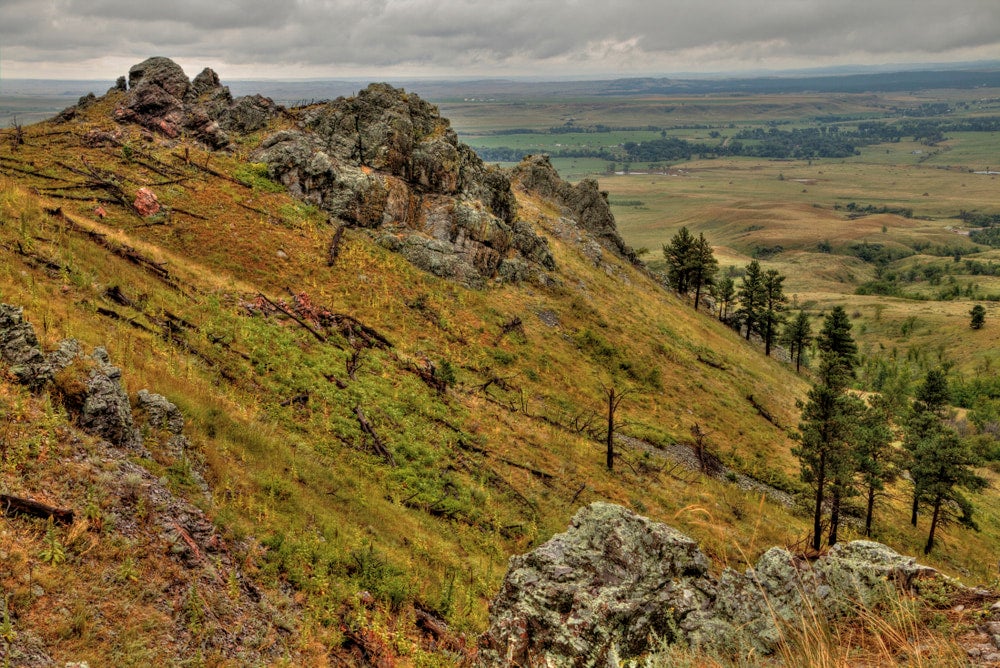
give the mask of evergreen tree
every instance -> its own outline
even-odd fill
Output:
[[[764,283],[763,273],[758,260],[753,260],[746,268],[738,293],[740,305],[736,312],[737,317],[742,325],[746,327],[745,337],[748,341],[752,334],[759,331],[762,304],[764,299],[763,287]]]
[[[925,465],[941,438],[944,428],[942,423],[943,413],[949,397],[949,392],[946,374],[942,368],[938,367],[929,370],[916,392],[907,421],[907,429],[904,441],[904,448],[908,455],[913,493],[911,501],[911,525],[916,526],[921,502],[925,500],[927,490]]]
[[[982,490],[988,482],[972,470],[979,462],[970,448],[953,429],[943,429],[935,443],[935,447],[921,450],[919,459],[915,464],[922,472],[925,496],[932,509],[932,517],[924,553],[928,554],[933,549],[936,530],[941,523],[955,519],[964,526],[979,530],[974,519],[974,508],[963,492]],[[958,510],[957,516],[952,508]]]
[[[688,262],[689,289],[693,289],[695,294],[694,301],[694,310],[698,309],[702,289],[713,285],[715,281],[715,276],[718,270],[718,263],[711,248],[703,234],[699,235],[690,252]]]
[[[808,317],[805,312],[800,310],[795,318],[788,322],[784,328],[781,340],[788,348],[796,366],[796,372],[800,371],[803,351],[808,347],[812,340],[811,325]]]
[[[971,309],[970,314],[971,318],[970,325],[971,329],[981,329],[985,323],[986,309],[981,305],[977,304]]]
[[[937,367],[929,370],[926,375],[924,381],[917,389],[915,398],[919,404],[918,409],[928,411],[941,416],[942,413],[950,398],[950,392],[947,379],[947,374],[943,368]]]
[[[890,405],[880,395],[876,395],[862,411],[857,427],[857,435],[855,452],[856,466],[866,498],[865,536],[870,538],[875,503],[877,495],[884,490],[885,485],[892,482],[898,474],[898,458],[891,444],[892,433],[889,427]]]
[[[718,310],[718,317],[721,322],[728,322],[730,319],[730,310],[736,298],[736,288],[732,276],[727,273],[715,281],[711,288],[711,293],[715,299]]]
[[[782,313],[788,300],[784,294],[782,285],[785,278],[777,270],[769,269],[764,273],[761,291],[762,298],[760,323],[761,331],[765,346],[765,355],[769,357],[772,343],[778,334],[780,325],[785,321]]]
[[[692,251],[695,247],[696,241],[686,227],[682,227],[671,239],[669,243],[663,246],[663,252],[667,267],[667,278],[669,286],[680,295],[686,295],[689,289],[689,268]]]
[[[851,441],[857,418],[859,399],[847,394],[846,389],[854,375],[857,348],[850,334],[851,326],[843,307],[837,306],[826,317],[818,341],[820,352],[820,363],[817,382],[809,392],[807,401],[802,408],[802,421],[799,427],[799,445],[792,452],[799,458],[802,478],[814,487],[813,524],[813,548],[818,551],[821,544],[822,514],[827,495],[831,494],[831,505],[835,516],[831,522],[831,539],[836,540],[840,503],[845,493],[851,469]]]

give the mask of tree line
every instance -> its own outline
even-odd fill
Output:
[[[804,352],[815,342],[819,358],[814,373],[814,382],[804,402],[800,402],[801,420],[793,453],[799,458],[801,478],[808,486],[813,525],[810,544],[818,552],[825,537],[828,544],[835,545],[848,502],[859,496],[863,501],[864,535],[871,536],[877,501],[905,470],[910,483],[911,524],[916,527],[922,511],[930,515],[925,553],[932,551],[939,527],[952,521],[975,529],[974,509],[966,494],[982,489],[987,481],[974,471],[983,460],[979,449],[948,423],[946,410],[950,396],[945,369],[931,368],[912,398],[899,388],[863,396],[853,389],[859,362],[857,345],[851,334],[851,323],[843,306],[836,306],[825,316],[821,331],[813,338],[808,314],[800,310],[795,317],[787,318],[782,275],[775,269],[764,270],[756,259],[747,264],[737,285],[734,271],[722,272],[703,233],[695,237],[683,226],[663,248],[667,284],[678,294],[692,298],[696,310],[707,292],[713,298],[715,314],[749,340],[755,333],[763,342],[767,356],[774,342],[785,344],[799,372]],[[972,313],[972,328],[982,327],[983,310]]]
[[[801,407],[801,421],[797,435],[799,444],[792,452],[799,458],[802,480],[810,486],[813,521],[811,547],[820,550],[825,532],[827,545],[836,544],[845,502],[856,495],[864,498],[864,534],[870,537],[877,499],[905,470],[910,483],[910,523],[916,528],[921,511],[930,514],[924,553],[932,551],[939,527],[952,522],[976,529],[974,509],[967,493],[983,489],[988,482],[974,470],[983,460],[970,438],[963,438],[945,418],[949,395],[946,371],[940,367],[930,369],[912,397],[890,393],[871,394],[865,399],[851,389],[858,363],[856,344],[850,334],[851,325],[843,306],[837,306],[827,315],[816,343],[821,355],[814,383]],[[901,439],[902,448],[892,444]]]
[[[769,356],[775,344],[780,343],[787,347],[798,372],[802,363],[802,355],[811,342],[811,328],[807,314],[800,311],[796,317],[789,319],[786,313],[788,301],[783,289],[784,276],[774,269],[764,270],[755,258],[742,270],[742,276],[733,267],[722,273],[710,245],[701,233],[696,239],[686,227],[682,227],[663,248],[667,285],[679,295],[693,296],[693,305],[696,310],[701,306],[703,295],[709,294],[713,301],[713,309],[720,320],[739,332],[749,341],[756,334],[764,344],[765,354]]]

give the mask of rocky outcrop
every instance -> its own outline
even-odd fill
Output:
[[[19,383],[35,390],[41,389],[51,380],[54,374],[51,364],[42,351],[33,328],[23,317],[23,308],[0,303],[0,356]]]
[[[491,607],[490,627],[480,640],[479,666],[617,666],[619,660],[638,657],[657,648],[654,642],[684,643],[724,655],[768,654],[775,651],[782,637],[782,624],[812,614],[833,616],[848,613],[858,605],[871,605],[893,591],[919,590],[921,581],[930,578],[958,587],[933,570],[880,544],[863,540],[839,545],[811,564],[781,548],[771,548],[754,567],[741,573],[727,568],[718,579],[709,574],[709,561],[692,540],[668,526],[651,521],[613,504],[595,503],[578,511],[568,529],[526,555],[512,557],[505,580]]]
[[[142,450],[142,439],[135,425],[130,402],[127,394],[121,383],[121,369],[110,364],[106,349],[98,346],[90,357],[95,363],[86,384],[86,394],[80,417],[80,425],[83,429],[108,441],[116,446],[136,450]]]
[[[245,133],[259,130],[280,112],[280,107],[268,99],[257,95],[234,100],[228,88],[222,85],[217,74],[208,67],[190,81],[181,67],[167,57],[153,57],[132,67],[128,75],[127,93],[114,111],[115,119],[123,123],[134,123],[172,139],[186,133],[213,149],[227,149],[230,145],[230,133]],[[68,119],[76,115],[66,110],[58,118]]]
[[[459,142],[453,129],[434,106],[415,95],[385,84],[373,84],[354,97],[343,98],[302,110],[297,129],[280,132],[266,139],[253,159],[267,164],[271,176],[285,184],[291,192],[325,209],[331,215],[355,226],[379,230],[375,238],[425,270],[478,287],[490,280],[517,281],[538,272],[555,268],[546,240],[535,233],[530,224],[517,218],[517,205],[506,171],[483,163],[469,147]]]
[[[36,391],[42,390],[51,384],[58,374],[78,362],[88,370],[86,380],[81,382],[71,381],[61,389],[63,400],[71,412],[77,412],[81,428],[108,441],[113,445],[145,454],[141,436],[135,426],[130,401],[121,381],[121,370],[111,364],[106,350],[100,346],[89,356],[84,356],[77,341],[71,338],[60,342],[57,349],[46,355],[40,348],[34,329],[23,317],[23,309],[15,306],[0,303],[0,356],[18,382]]]
[[[608,202],[606,192],[600,191],[596,180],[587,178],[574,185],[563,180],[552,165],[547,154],[526,156],[514,169],[512,177],[515,184],[530,192],[555,201],[564,207],[566,215],[576,220],[580,227],[592,233],[607,247],[631,262],[638,263],[638,258],[634,251],[624,243],[617,230],[616,223]]]

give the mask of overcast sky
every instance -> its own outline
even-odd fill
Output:
[[[246,0],[0,0],[0,78],[79,78],[112,80],[152,54],[172,57],[192,76],[208,65],[224,79],[250,78],[468,76],[664,75],[681,72],[713,72],[857,65],[932,63],[1000,59],[1000,0]]]

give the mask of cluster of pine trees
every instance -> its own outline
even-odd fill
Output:
[[[911,523],[916,527],[921,507],[930,511],[930,523],[924,553],[929,553],[933,547],[936,533],[942,523],[953,521],[975,529],[974,509],[965,493],[982,489],[987,481],[974,471],[981,460],[970,444],[945,420],[949,394],[946,373],[942,368],[930,369],[911,400],[905,397],[895,400],[877,393],[864,399],[850,389],[857,365],[857,347],[850,333],[851,325],[843,306],[837,306],[827,315],[817,341],[820,357],[815,382],[802,408],[798,447],[793,451],[800,460],[802,480],[812,486],[813,525],[812,548],[821,549],[826,515],[827,544],[835,545],[845,500],[860,495],[865,498],[865,535],[870,535],[877,496],[905,470],[912,489]],[[902,449],[892,445],[901,434]]]
[[[911,523],[916,527],[921,510],[931,513],[925,554],[933,549],[936,532],[943,523],[952,522],[975,528],[974,509],[966,494],[983,488],[987,481],[974,471],[981,462],[976,450],[947,422],[946,408],[950,397],[946,372],[940,368],[929,370],[913,397],[875,393],[864,397],[853,389],[858,363],[858,348],[851,334],[851,323],[843,306],[836,306],[825,316],[821,332],[814,338],[819,359],[813,370],[815,381],[801,407],[798,445],[793,451],[800,461],[802,480],[809,485],[813,519],[812,548],[820,550],[825,533],[828,545],[835,544],[848,501],[860,496],[863,502],[865,536],[871,536],[877,498],[905,472],[912,492]],[[669,286],[681,295],[693,295],[696,310],[706,292],[712,296],[717,316],[749,339],[758,334],[769,356],[775,340],[786,346],[799,372],[804,351],[814,343],[809,318],[802,310],[790,320],[785,314],[787,299],[783,291],[784,276],[773,269],[763,270],[756,259],[748,264],[738,286],[732,272],[722,272],[703,233],[696,238],[684,227],[663,247]]]
[[[809,318],[802,310],[793,319],[788,319],[786,313],[788,301],[783,289],[784,276],[774,269],[763,270],[758,260],[752,260],[745,268],[738,284],[736,271],[720,272],[718,262],[703,233],[696,238],[683,226],[669,243],[662,247],[667,267],[667,283],[679,295],[693,295],[695,310],[700,307],[704,293],[711,295],[718,318],[740,332],[748,341],[756,334],[764,342],[765,354],[769,356],[775,343],[781,343],[787,347],[798,372],[801,366],[803,353],[812,341]]]

